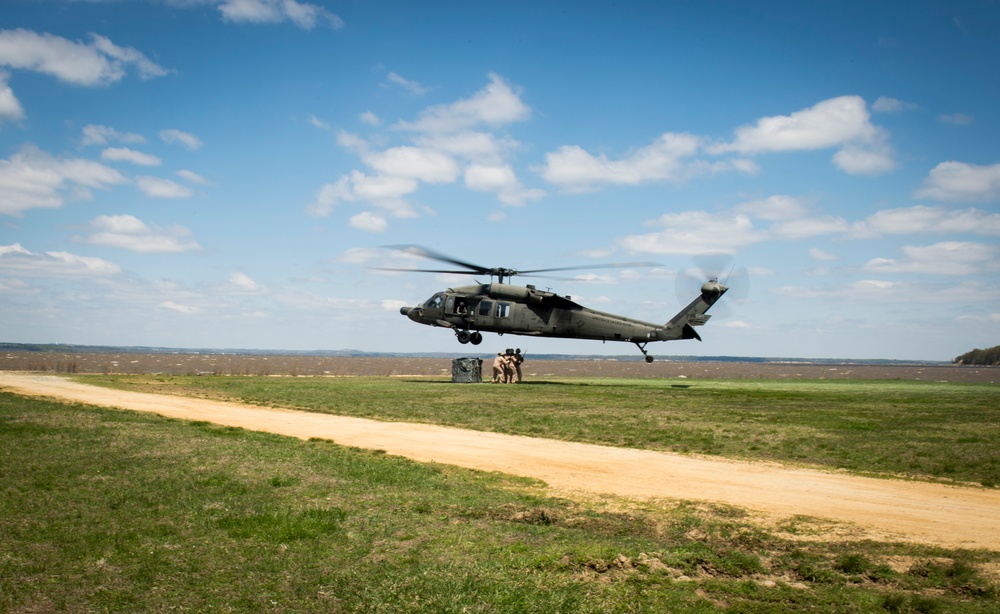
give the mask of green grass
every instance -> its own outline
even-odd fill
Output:
[[[530,480],[414,462],[375,451],[347,448],[321,440],[307,441],[138,413],[0,395],[0,612],[58,611],[491,612],[791,612],[997,612],[999,592],[985,568],[1000,565],[1000,554],[870,542],[828,544],[787,539],[757,527],[737,508],[683,502],[581,503],[546,496],[542,486]],[[438,387],[437,400],[455,388]]]
[[[1000,389],[995,385],[905,381],[617,380],[574,379],[533,381],[520,386],[458,385],[442,379],[113,376],[79,376],[78,380],[110,386],[231,399],[256,404],[386,420],[434,423],[490,431],[636,448],[810,465],[865,473],[977,483],[990,487],[1000,486]]]

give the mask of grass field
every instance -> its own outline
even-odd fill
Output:
[[[382,453],[135,413],[0,395],[0,612],[72,611],[581,612],[737,611],[742,612],[998,612],[998,554],[870,542],[828,543],[795,540],[757,527],[739,509],[679,501],[658,505],[623,502],[584,503],[546,497],[539,485],[523,479],[413,462]],[[589,423],[598,413],[642,415],[674,398],[678,414],[701,407],[698,424],[711,422],[710,405],[743,397],[746,413],[764,398],[793,416],[796,398],[822,394],[842,403],[835,390],[771,389],[766,398],[723,381],[706,388],[671,389],[594,381],[570,385],[555,382],[519,387],[454,386],[428,381],[203,378],[207,382],[131,381],[130,386],[167,388],[252,399],[260,403],[305,406],[316,394],[329,412],[358,404],[387,417],[393,410],[420,420],[499,422],[503,413],[525,413],[508,428],[538,428],[547,435],[568,430],[573,404],[587,405]],[[633,416],[617,427],[620,443],[661,446],[623,433],[660,431]],[[830,416],[817,424],[776,423],[777,432],[832,428]],[[985,405],[978,391],[965,392],[953,404]],[[895,402],[920,409],[908,387]],[[950,423],[928,422],[952,437]],[[558,408],[547,421],[545,407]],[[691,423],[676,432],[698,430]]]
[[[126,376],[77,376],[82,381],[131,389],[235,400],[248,403],[387,420],[443,424],[481,430],[655,450],[714,455],[740,459],[759,459],[841,469],[859,473],[969,482],[991,487],[1000,486],[1000,389],[995,385],[908,381],[834,380],[654,380],[582,379],[538,380],[517,386],[455,385],[442,378],[325,378],[209,377],[134,375]]]

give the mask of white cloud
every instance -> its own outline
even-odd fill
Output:
[[[679,183],[701,175],[731,170],[753,171],[756,167],[743,161],[718,162],[714,163],[694,159],[702,143],[701,138],[688,134],[665,133],[652,144],[636,151],[625,158],[614,160],[603,154],[593,155],[578,146],[564,146],[555,152],[546,153],[546,161],[541,173],[544,179],[569,192],[587,191],[601,184],[638,185],[649,182],[664,181]]]
[[[349,225],[360,230],[371,232],[382,232],[386,230],[387,226],[387,222],[384,217],[372,212],[365,211],[357,214],[350,218]]]
[[[942,206],[930,207],[924,206],[882,210],[853,225],[852,232],[855,236],[865,238],[893,234],[907,234],[941,232],[968,233],[988,235],[1000,235],[1000,213],[991,213],[974,208],[958,210],[952,210]]]
[[[110,142],[130,143],[145,143],[146,139],[142,135],[134,133],[122,133],[111,127],[100,125],[89,124],[84,127],[82,131],[83,134],[81,142],[82,146],[97,145],[106,145]]]
[[[394,72],[389,72],[386,78],[389,83],[399,87],[415,95],[423,95],[430,91],[431,89],[419,83],[405,78]]]
[[[241,272],[235,272],[230,275],[228,282],[223,286],[223,290],[231,293],[242,294],[261,294],[266,293],[266,289],[246,274]]]
[[[840,259],[837,255],[818,248],[810,248],[809,253],[810,257],[816,260],[823,261],[835,261]]]
[[[773,290],[775,294],[792,298],[821,299],[833,299],[862,304],[873,303],[898,304],[902,295],[909,304],[952,304],[957,301],[963,303],[996,303],[1000,298],[994,287],[976,280],[964,281],[953,284],[939,281],[922,283],[890,281],[879,279],[863,279],[842,286],[818,287],[784,286]]]
[[[949,124],[963,126],[970,125],[975,122],[972,116],[962,113],[954,113],[952,114],[943,114],[938,116],[938,122]]]
[[[325,131],[330,131],[332,128],[329,123],[324,121],[320,119],[314,115],[310,114],[307,119],[310,125]]]
[[[192,171],[184,169],[180,169],[174,173],[178,176],[189,182],[201,185],[211,185],[210,181],[202,176]]]
[[[510,165],[491,166],[475,164],[471,164],[465,169],[464,180],[466,187],[477,191],[496,192],[500,201],[510,206],[520,206],[529,201],[538,200],[545,196],[545,192],[541,190],[523,188]]]
[[[11,89],[7,83],[8,77],[6,72],[0,71],[0,121],[8,120],[16,120],[23,119],[25,115],[23,108]]]
[[[844,96],[819,102],[810,108],[795,112],[787,116],[774,116],[761,118],[753,125],[746,125],[736,129],[734,142],[718,147],[722,151],[735,151],[746,153],[824,149],[837,146],[866,136],[872,129],[864,100],[857,96]]]
[[[820,216],[776,222],[770,226],[770,232],[775,237],[790,240],[795,240],[831,234],[845,233],[851,228],[850,224],[843,218],[832,216]]]
[[[386,311],[398,313],[401,307],[410,306],[406,301],[399,300],[385,299],[380,302],[381,308]]]
[[[914,195],[919,198],[927,198],[940,201],[995,201],[1000,199],[1000,163],[988,166],[983,166],[953,161],[946,161],[937,165],[923,181],[923,185]]]
[[[159,132],[158,134],[162,141],[168,144],[179,143],[190,150],[196,150],[201,148],[203,143],[195,135],[175,129],[167,129]]]
[[[0,66],[44,73],[68,83],[85,86],[105,85],[118,81],[125,75],[127,69],[135,69],[143,80],[166,75],[168,71],[152,62],[140,52],[132,48],[116,46],[106,37],[91,33],[91,43],[74,42],[58,36],[21,29],[0,31]]]
[[[381,120],[374,112],[370,111],[366,111],[359,115],[359,120],[364,124],[369,126],[376,127],[381,125]]]
[[[626,236],[619,242],[625,250],[640,253],[695,255],[714,253],[734,254],[739,248],[759,242],[767,238],[765,233],[754,228],[752,222],[748,216],[740,214],[714,214],[698,211],[665,214],[647,224],[663,228],[653,233]]]
[[[335,30],[343,28],[344,24],[341,18],[319,5],[298,2],[294,0],[223,0],[217,4],[224,21],[258,23],[278,23],[289,21],[301,28],[310,30],[319,25],[326,25]]]
[[[523,188],[506,159],[511,151],[518,146],[516,141],[476,129],[482,126],[497,127],[510,122],[526,119],[531,112],[513,89],[499,76],[491,74],[489,84],[469,98],[446,104],[426,108],[415,122],[399,122],[393,128],[408,134],[413,144],[390,147],[375,151],[371,143],[355,134],[339,132],[337,142],[359,156],[372,172],[368,173],[357,170],[321,187],[314,202],[307,207],[308,214],[321,217],[327,216],[342,203],[364,203],[379,209],[380,213],[366,212],[353,216],[350,222],[352,226],[372,231],[383,231],[387,226],[387,217],[403,218],[419,216],[418,211],[405,199],[425,184],[451,184],[463,176],[469,189],[494,192],[504,204],[519,205],[543,197],[544,191]],[[414,84],[391,72],[389,79],[398,85],[414,88]],[[371,126],[382,123],[372,112],[361,115],[361,120]],[[423,214],[433,214],[426,207]],[[372,139],[377,144],[384,139]]]
[[[191,236],[190,230],[181,226],[174,226],[167,228],[151,227],[132,215],[101,215],[90,222],[90,235],[76,239],[86,244],[116,247],[139,253],[177,253],[201,249],[199,245]]]
[[[801,199],[787,195],[773,195],[767,198],[744,202],[734,206],[734,211],[738,213],[745,213],[760,219],[772,221],[795,219],[805,216],[807,211]]]
[[[196,307],[180,304],[173,301],[164,301],[157,306],[160,308],[186,315],[193,315],[201,312],[202,310]]]
[[[408,146],[401,146],[365,156],[364,161],[379,173],[387,176],[413,179],[428,183],[450,183],[455,181],[459,173],[459,168],[454,159],[440,152],[428,149]]]
[[[114,185],[126,183],[127,179],[115,169],[96,162],[79,158],[57,158],[29,144],[7,160],[0,160],[0,213],[19,217],[24,211],[37,208],[57,208],[62,206],[68,198],[86,199],[91,197],[90,189],[106,189]]]
[[[415,217],[416,213],[410,204],[401,198],[417,190],[418,184],[416,180],[407,177],[387,176],[368,176],[355,170],[350,177],[350,185],[352,192],[352,200],[368,202],[391,212],[397,217]]]
[[[509,165],[495,166],[489,166],[473,164],[467,167],[464,172],[465,186],[478,191],[499,191],[518,183],[517,178],[513,170]]]
[[[888,136],[884,128],[874,127],[871,137],[846,144],[833,156],[833,163],[843,171],[853,175],[867,175],[871,176],[884,174],[896,168],[894,153],[888,142]]]
[[[309,214],[318,217],[327,217],[341,202],[367,202],[388,211],[395,217],[413,217],[417,215],[413,208],[403,197],[415,191],[418,187],[418,182],[412,178],[383,176],[370,177],[359,171],[352,171],[351,175],[342,177],[335,183],[326,184],[319,189],[315,201],[306,209]]]
[[[890,97],[882,96],[877,99],[873,102],[871,107],[873,111],[884,113],[895,113],[918,108],[918,105]]]
[[[149,196],[157,198],[187,198],[192,196],[192,191],[188,188],[173,181],[151,176],[137,176],[135,180],[136,185],[145,193]]]
[[[881,273],[911,273],[945,275],[975,275],[985,271],[1000,271],[997,262],[1000,251],[998,246],[972,242],[946,241],[927,246],[904,246],[901,250],[907,258],[900,260],[885,258],[876,258],[869,261],[863,266],[863,270]]]
[[[519,96],[503,78],[495,74],[489,74],[490,83],[470,98],[461,100],[448,104],[432,106],[422,112],[416,122],[401,122],[396,126],[401,129],[421,132],[442,133],[458,132],[482,125],[499,126],[525,120],[530,116],[530,108],[522,102]]]
[[[161,160],[157,156],[122,147],[123,148],[108,148],[101,152],[101,159],[108,161],[123,161],[142,166],[160,166]]]
[[[443,152],[482,164],[490,164],[495,165],[503,163],[509,153],[520,146],[519,142],[506,138],[499,138],[493,134],[485,132],[467,130],[454,133],[442,133],[422,134],[413,140],[419,146]]]
[[[769,152],[818,150],[837,147],[842,148],[834,156],[833,163],[846,172],[853,174],[881,174],[895,167],[892,150],[889,146],[887,133],[881,128],[870,123],[865,101],[858,96],[843,96],[819,102],[813,106],[785,116],[781,115],[761,118],[755,124],[742,126],[735,131],[735,138],[731,143],[714,146],[709,150],[715,153],[736,152],[747,154]]]
[[[121,273],[121,266],[99,258],[79,256],[65,252],[50,251],[43,254],[36,254],[22,247],[19,243],[7,246],[0,246],[0,274],[27,277],[55,277],[68,278],[113,276]]]

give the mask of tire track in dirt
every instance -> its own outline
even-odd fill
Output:
[[[77,383],[55,376],[0,372],[0,391],[147,412],[184,420],[198,420],[307,439],[316,436],[339,444],[381,450],[422,462],[436,462],[485,471],[494,471],[540,479],[562,496],[613,496],[640,499],[664,498],[716,502],[747,508],[778,518],[803,515],[850,524],[848,537],[908,541],[952,547],[1000,550],[1000,491],[912,481],[877,479],[763,463],[743,462],[524,437],[421,424],[396,423],[157,394],[122,391]]]

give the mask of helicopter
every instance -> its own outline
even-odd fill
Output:
[[[706,312],[730,289],[713,276],[701,285],[700,294],[668,321],[662,324],[646,322],[585,307],[573,301],[570,296],[562,296],[532,285],[519,286],[507,282],[516,275],[533,276],[539,273],[600,268],[644,267],[658,266],[654,263],[621,263],[539,269],[521,271],[502,267],[486,267],[462,261],[413,244],[387,247],[461,267],[462,270],[375,268],[379,270],[476,275],[488,276],[491,282],[451,288],[438,292],[418,306],[400,308],[400,313],[416,323],[451,329],[461,344],[479,345],[483,340],[482,332],[530,336],[630,342],[636,345],[648,364],[655,359],[645,348],[651,342],[701,338],[695,328],[703,325],[712,317]]]

